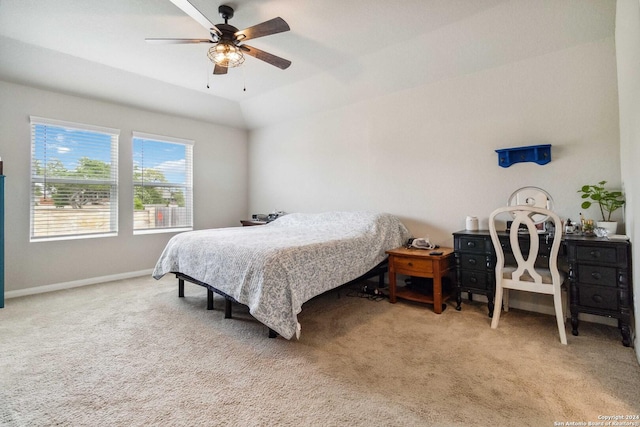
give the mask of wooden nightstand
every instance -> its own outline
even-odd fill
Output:
[[[240,221],[243,227],[244,226],[254,226],[263,225],[267,223],[266,221],[252,220],[254,219],[250,220],[242,220]]]
[[[419,302],[433,304],[435,314],[442,313],[444,303],[451,295],[442,293],[442,278],[453,271],[455,265],[453,248],[440,248],[432,250],[427,250],[401,247],[386,252],[389,256],[389,282],[390,302],[395,303],[397,298]],[[408,289],[397,289],[396,280],[396,274],[427,278],[433,278],[433,294],[429,295]],[[430,255],[432,251],[442,252],[442,255]]]

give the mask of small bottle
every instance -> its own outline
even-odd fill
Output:
[[[570,218],[568,219],[567,220],[565,226],[565,233],[568,234],[572,234],[575,230],[575,225],[572,223]]]

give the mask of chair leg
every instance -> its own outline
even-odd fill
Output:
[[[497,284],[496,283],[495,304],[491,325],[491,329],[496,329],[498,325],[499,320],[502,309],[503,289],[501,285]]]
[[[564,317],[562,299],[560,293],[554,293],[554,302],[556,317],[560,338],[561,344],[567,345],[567,341],[565,327],[565,321]]]
[[[504,289],[503,296],[504,311],[507,312],[509,311],[509,302],[510,290],[508,289]]]

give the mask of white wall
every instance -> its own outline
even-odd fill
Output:
[[[172,233],[132,236],[133,189],[132,185],[131,132],[138,131],[194,140],[194,227],[198,229],[237,225],[247,212],[247,132],[243,130],[159,114],[108,103],[75,97],[0,81],[0,155],[4,163],[5,185],[5,290],[9,293],[37,287],[75,282],[102,277],[112,277],[151,269]],[[119,233],[118,237],[64,241],[29,243],[30,115],[120,129],[119,148],[120,186],[119,203]]]
[[[627,226],[627,232],[631,237],[633,242],[640,242],[640,225],[636,219],[637,212],[640,212],[640,171],[638,167],[640,163],[640,16],[640,2],[636,0],[617,0],[616,39],[620,113],[620,138],[622,166],[622,174],[627,202],[626,210]],[[635,336],[640,329],[640,267],[640,251],[636,245],[633,251],[633,262],[636,267],[633,272],[635,319]],[[637,357],[640,362],[640,352],[636,352]]]
[[[275,208],[287,211],[319,211],[335,209],[374,209],[398,214],[416,236],[429,235],[434,243],[451,246],[453,232],[464,228],[465,215],[474,214],[480,217],[482,226],[486,228],[489,214],[494,208],[505,204],[510,194],[521,186],[539,186],[552,194],[558,214],[576,219],[581,210],[578,188],[606,179],[614,187],[621,186],[615,49],[613,37],[601,40],[463,76],[389,94],[294,121],[261,128],[250,133],[250,212],[266,212]],[[507,168],[499,167],[496,149],[537,144],[552,144],[552,162],[543,166],[532,163],[519,163]],[[598,214],[593,208],[585,216],[594,217]]]

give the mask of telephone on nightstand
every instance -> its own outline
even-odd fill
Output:
[[[411,238],[407,243],[407,247],[409,247],[421,249],[433,249],[437,247],[437,246],[431,243],[428,236],[423,238]]]
[[[253,214],[251,219],[261,221],[270,222],[280,217],[281,216],[285,215],[285,212],[281,211],[275,211],[269,214]]]
[[[275,211],[267,215],[267,221],[272,221],[280,217],[281,216],[285,215],[285,212],[281,211]]]

